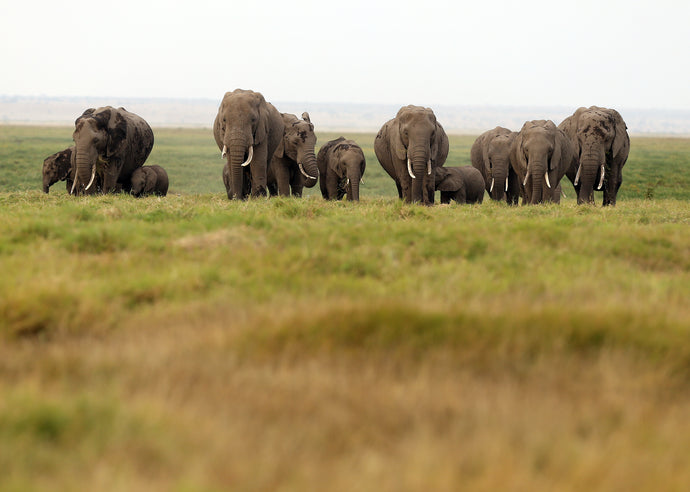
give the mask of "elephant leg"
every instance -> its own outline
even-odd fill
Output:
[[[268,165],[266,144],[265,143],[254,148],[253,158],[250,167],[252,182],[252,188],[251,193],[252,197],[262,197],[267,195],[267,169]]]
[[[452,192],[447,192],[441,191],[440,196],[440,197],[441,204],[449,204],[451,200],[452,194]]]
[[[289,171],[286,165],[281,161],[277,161],[273,160],[272,166],[274,166],[274,170],[277,183],[278,194],[281,196],[290,196],[290,178]]]
[[[303,192],[304,184],[303,178],[301,173],[297,170],[293,170],[290,176],[290,187],[292,196],[301,197]]]
[[[116,188],[117,178],[119,173],[117,167],[113,167],[106,169],[103,175],[102,192],[103,194],[114,192]],[[96,186],[95,182],[93,186]]]

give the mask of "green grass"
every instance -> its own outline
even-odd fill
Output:
[[[403,204],[373,156],[373,135],[351,135],[366,151],[368,166],[360,204],[326,202],[313,193],[302,199],[228,201],[222,187],[220,158],[208,130],[158,130],[151,162],[165,166],[171,177],[171,195],[138,199],[125,195],[70,197],[58,183],[48,196],[39,191],[42,157],[69,144],[69,129],[0,126],[2,172],[0,210],[0,490],[308,490],[328,485],[330,490],[456,490],[459,482],[474,490],[520,489],[595,490],[684,490],[690,476],[684,460],[688,453],[690,398],[690,211],[687,175],[690,140],[635,138],[616,208],[576,206],[571,195],[559,205],[509,207],[486,200],[483,205],[426,207]],[[466,165],[473,137],[452,137],[449,165]],[[319,135],[320,144],[339,135]]]

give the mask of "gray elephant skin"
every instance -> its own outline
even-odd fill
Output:
[[[327,200],[340,200],[346,196],[348,201],[359,201],[360,195],[360,184],[366,168],[366,159],[360,146],[355,141],[341,137],[326,143],[318,152],[317,161],[320,177],[320,187],[323,198]]]
[[[625,122],[619,113],[614,109],[592,106],[588,108],[580,107],[574,114],[563,121],[559,127],[569,138],[574,148],[577,160],[577,168],[568,172],[568,177],[573,184],[576,191],[578,204],[594,203],[594,189],[603,191],[603,205],[615,206],[617,194],[622,182],[622,169],[627,160],[630,148],[630,142]]]
[[[464,166],[462,167],[439,167],[434,170],[435,176],[435,189],[440,192],[441,204],[447,204],[452,200],[460,204],[482,204],[485,190],[485,181],[480,171],[471,166]]]
[[[374,146],[375,153],[382,167],[395,181],[400,198],[407,202],[421,202],[425,204],[433,204],[435,191],[434,168],[443,166],[448,154],[449,144],[447,135],[430,108],[410,105],[401,108],[395,117],[384,124],[376,136]]]
[[[98,177],[102,185],[100,191],[104,193],[114,192],[120,188],[129,192],[131,185],[131,175],[135,169],[142,166],[151,152],[154,142],[153,130],[143,118],[122,108],[107,106],[95,109],[91,108],[86,110],[75,122],[75,130],[73,135],[75,150],[72,154],[72,165],[75,170],[75,180],[71,191],[77,195],[94,193],[97,191],[94,183]]]
[[[228,167],[231,188],[227,196],[232,199],[244,199],[243,187],[246,180],[243,168],[249,166],[251,179],[251,197],[265,196],[267,192],[267,170],[274,153],[278,147],[283,136],[284,128],[283,119],[275,107],[266,101],[261,93],[248,90],[237,89],[224,95],[214,122],[213,132],[215,140]]]
[[[545,202],[560,203],[560,181],[565,174],[576,162],[575,155],[570,141],[563,131],[556,127],[552,120],[533,120],[525,123],[515,139],[511,151],[511,165],[517,175],[523,198],[523,204],[535,204]]]
[[[150,195],[163,196],[167,195],[169,184],[169,180],[168,175],[164,168],[158,165],[151,165],[138,168],[132,173],[131,182],[131,194],[137,197],[141,197]]]
[[[472,166],[480,171],[485,183],[485,188],[491,199],[498,201],[504,201],[511,205],[517,205],[520,194],[520,188],[516,174],[510,163],[510,152],[517,133],[505,128],[499,126],[483,133],[476,139],[471,148],[471,160]]]
[[[281,113],[284,126],[284,133],[270,163],[267,174],[267,184],[270,195],[290,196],[301,197],[304,186],[310,188],[316,185],[319,175],[316,159],[315,148],[317,139],[308,112],[303,112],[301,120],[293,114]]]
[[[53,154],[45,159],[42,166],[43,190],[44,193],[49,193],[49,188],[58,181],[66,181],[67,192],[70,192],[73,182],[73,173],[71,167],[71,158],[75,147],[72,146],[68,148]]]

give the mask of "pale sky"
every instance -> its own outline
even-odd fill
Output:
[[[193,0],[178,2],[167,0],[56,1],[0,0],[0,95],[150,97],[221,99],[223,94],[238,87],[262,92],[268,101],[442,105],[580,106],[599,105],[618,108],[690,109],[690,2],[685,0],[489,1],[391,0],[381,1],[267,0]]]

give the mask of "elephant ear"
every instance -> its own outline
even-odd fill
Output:
[[[496,136],[493,133],[492,134],[481,136],[482,140],[480,144],[481,145],[482,159],[484,166],[484,170],[485,170],[482,174],[488,175],[491,168],[489,156],[489,150],[492,139]]]
[[[577,136],[577,131],[580,113],[586,108],[579,108],[576,113],[568,117],[562,121],[558,128],[562,130],[569,139],[573,145],[573,149],[578,156],[580,153],[580,145],[579,140]]]
[[[402,140],[399,120],[396,116],[396,119],[392,120],[392,124],[388,128],[388,139],[391,152],[396,158],[403,161],[407,161],[407,149]]]
[[[442,166],[445,162],[447,158],[449,150],[449,141],[446,133],[441,125],[438,121],[435,121],[436,131],[436,135],[434,141],[431,146],[432,163],[436,166]]]
[[[612,147],[613,158],[622,157],[624,153],[626,158],[629,151],[629,136],[627,132],[627,126],[619,113],[615,110],[611,109],[610,111],[613,115],[615,134]]]
[[[277,158],[282,158],[284,157],[285,149],[285,141],[286,135],[283,135],[280,139],[278,146],[275,152],[274,151],[274,156]],[[255,140],[255,145],[256,143],[256,138]]]
[[[108,140],[106,148],[106,157],[110,157],[121,153],[126,140],[127,130],[127,122],[119,111],[113,110],[107,126],[108,136]]]
[[[301,116],[303,120],[311,124],[310,117],[308,112],[303,112]]]
[[[527,161],[524,153],[523,140],[526,123],[517,135],[513,144],[511,151],[511,165],[520,178],[520,182],[521,184],[527,172]]]
[[[156,187],[157,181],[158,176],[154,170],[147,166],[142,168],[145,173],[146,178],[145,181],[145,186],[144,190],[148,195],[154,192]]]

